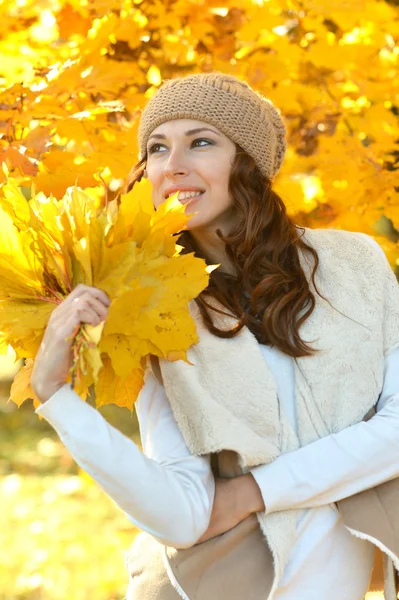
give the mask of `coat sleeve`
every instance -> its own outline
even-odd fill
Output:
[[[215,486],[208,456],[194,456],[190,454],[175,421],[163,388],[149,370],[136,405],[144,454],[134,442],[109,423],[100,412],[85,402],[66,384],[47,401],[37,408],[36,412],[48,421],[56,431],[76,462],[92,477],[109,497],[122,509],[133,524],[155,537],[160,543],[178,548],[191,547],[207,529],[212,509]]]
[[[297,450],[283,454],[269,464],[256,467],[250,471],[258,484],[266,507],[266,514],[287,509],[313,508],[336,502],[399,476],[399,349],[387,357],[385,367],[384,387],[379,400],[376,414],[367,422],[360,422],[337,433],[329,435]]]

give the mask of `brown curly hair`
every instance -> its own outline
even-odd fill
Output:
[[[315,259],[311,277],[315,289],[321,298],[315,282],[315,273],[319,264],[317,251],[302,240],[299,229],[288,215],[283,201],[273,189],[271,181],[262,175],[252,157],[236,144],[236,153],[230,174],[229,187],[233,208],[241,218],[238,225],[225,237],[219,228],[216,233],[226,246],[226,253],[236,272],[234,276],[216,269],[211,273],[208,286],[195,299],[205,324],[209,331],[218,337],[231,338],[238,334],[245,324],[260,343],[275,346],[283,352],[293,357],[309,356],[317,352],[301,339],[299,332],[300,325],[313,313],[316,301],[299,261],[298,248],[308,251]],[[206,303],[206,296],[212,296],[239,320],[231,330],[220,330],[213,324],[210,310],[225,314]],[[182,254],[193,252],[210,264],[206,257],[201,254],[189,230],[184,230],[178,233],[177,243],[183,246]],[[129,193],[136,181],[141,181],[148,157],[144,156],[130,171],[123,193]]]

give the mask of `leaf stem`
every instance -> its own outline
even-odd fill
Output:
[[[63,253],[62,256],[64,264],[64,270],[66,281],[67,287],[69,292],[73,291],[72,290],[72,287],[71,280],[70,280],[68,272],[65,257]]]
[[[54,300],[48,297],[38,296],[40,295],[36,295],[32,297],[36,298],[34,299],[40,300],[42,301],[51,303],[56,304],[58,305],[59,303],[58,301],[54,299]]]
[[[55,296],[55,298],[59,300],[59,303],[63,301],[64,299],[64,297],[59,294],[59,293],[45,285],[44,284],[44,288],[48,290],[50,292]]]

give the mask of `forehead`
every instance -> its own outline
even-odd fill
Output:
[[[224,134],[215,126],[203,121],[192,119],[176,119],[174,120],[166,121],[154,129],[151,133],[151,135],[157,134],[170,135],[176,134],[177,135],[184,134],[186,131],[203,127],[215,130],[221,135]]]

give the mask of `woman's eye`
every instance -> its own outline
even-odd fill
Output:
[[[154,144],[148,148],[148,153],[151,154],[154,152],[156,147],[162,145],[160,144]]]
[[[192,145],[196,144],[198,142],[205,142],[212,145],[215,143],[213,141],[203,138],[200,138],[193,140]],[[152,154],[157,151],[156,150],[157,147],[163,146],[163,144],[157,143],[156,143],[149,147],[148,152],[150,154]]]
[[[199,142],[203,141],[207,143],[207,144],[210,143],[210,144],[214,143],[209,140],[202,138],[200,138],[193,141],[193,144],[197,143],[195,142]]]

